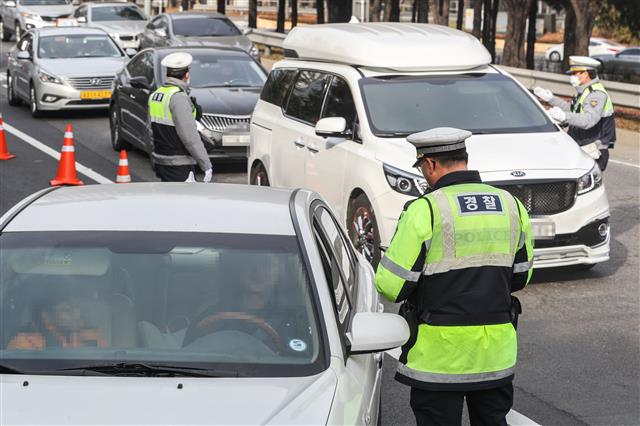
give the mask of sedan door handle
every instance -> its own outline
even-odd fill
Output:
[[[130,93],[129,96],[130,98],[135,100],[136,98],[136,96],[135,95]]]
[[[319,151],[319,150],[315,144],[310,144],[312,145],[308,145],[307,148],[310,152],[314,153],[318,153]]]
[[[306,146],[300,138],[293,141],[294,145],[299,148],[304,148]]]

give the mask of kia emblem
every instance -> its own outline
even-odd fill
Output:
[[[525,172],[521,171],[512,171],[510,174],[515,177],[523,177],[527,174]]]

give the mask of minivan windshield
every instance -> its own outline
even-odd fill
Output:
[[[38,44],[38,57],[45,59],[76,58],[117,57],[124,56],[112,39],[106,35],[94,34],[90,35],[61,35],[40,37]]]
[[[20,5],[29,6],[35,6],[56,5],[68,5],[70,2],[66,0],[20,0],[19,3]]]
[[[131,5],[124,5],[120,6],[103,6],[91,8],[91,19],[93,22],[112,21],[117,21],[121,20],[128,21],[144,21],[146,19],[139,9],[135,6]]]
[[[145,375],[166,374],[168,370],[227,376],[287,376],[316,374],[322,359],[320,339],[309,279],[295,236],[216,233],[149,232],[21,232],[0,234],[0,369],[63,374],[98,366],[101,373],[127,373],[126,365],[152,367]]]
[[[371,128],[374,134],[381,137],[403,137],[413,133],[437,127],[451,127],[469,130],[475,134],[549,132],[558,130],[535,102],[510,78],[500,74],[475,74],[431,76],[395,76],[368,78],[359,80]]]

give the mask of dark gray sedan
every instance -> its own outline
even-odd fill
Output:
[[[128,145],[134,145],[150,154],[152,148],[149,129],[147,104],[150,93],[165,82],[166,70],[160,63],[166,55],[178,51],[190,53],[193,57],[190,73],[190,95],[196,98],[203,111],[203,116],[199,123],[200,133],[204,136],[205,146],[211,158],[246,158],[249,141],[249,120],[267,76],[266,72],[259,63],[242,50],[230,48],[217,48],[194,47],[190,48],[171,48],[145,49],[132,58],[122,71],[117,74],[110,104],[110,114],[111,142],[114,149],[119,150]]]
[[[626,48],[614,55],[604,55],[594,56],[595,59],[599,60],[602,64],[600,72],[605,79],[612,80],[616,80],[636,84],[640,83],[640,46]]]
[[[239,48],[250,54],[256,60],[260,59],[259,51],[247,36],[247,32],[240,31],[235,24],[222,14],[201,12],[183,12],[179,13],[161,14],[155,17],[149,22],[140,36],[140,48],[175,46],[203,46],[214,47],[219,46]]]

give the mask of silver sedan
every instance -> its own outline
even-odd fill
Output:
[[[54,27],[29,30],[10,52],[7,71],[7,98],[10,105],[18,105],[23,101],[28,103],[33,116],[37,117],[44,111],[52,110],[108,107],[115,75],[128,60],[128,56],[107,33],[99,29],[68,27]]]
[[[410,337],[406,321],[396,314],[382,313],[371,265],[357,253],[327,204],[314,192],[239,185],[171,183],[142,183],[122,185],[102,185],[44,190],[22,202],[0,219],[0,360],[0,424],[90,424],[97,420],[106,424],[246,424],[298,425],[305,424],[375,425],[378,421],[383,351],[402,345]],[[27,380],[31,391],[23,391]]]

